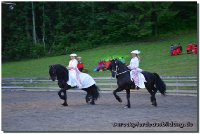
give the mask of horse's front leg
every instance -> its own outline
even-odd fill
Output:
[[[116,93],[121,91],[124,90],[118,87],[117,89],[113,91],[113,93],[117,101],[118,100],[121,104],[122,100]]]
[[[126,89],[126,93],[127,101],[127,105],[126,105],[129,109],[131,107],[130,102],[130,89]]]
[[[64,95],[65,99],[63,104],[61,105],[65,106],[68,106],[67,101],[67,91],[68,90],[64,89]]]
[[[60,99],[64,100],[64,103],[61,105],[66,106],[68,106],[67,101],[67,94],[66,89],[61,89],[58,93],[58,94],[60,98]],[[63,94],[62,95],[62,93],[63,93]]]
[[[87,93],[85,99],[87,104],[88,102],[89,104],[90,98],[90,96],[88,91],[86,91]]]

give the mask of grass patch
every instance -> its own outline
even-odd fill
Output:
[[[162,37],[158,42],[158,39],[149,41],[139,42],[133,42],[114,44],[99,47],[76,53],[81,56],[86,67],[90,71],[88,72],[92,77],[105,76],[111,76],[110,71],[100,72],[93,72],[93,70],[97,65],[98,61],[107,57],[111,57],[115,55],[118,55],[126,57],[126,64],[129,64],[131,57],[130,52],[135,49],[141,50],[141,58],[140,67],[144,70],[151,72],[156,72],[160,75],[173,76],[181,76],[186,75],[193,76],[197,76],[197,70],[198,64],[197,59],[197,55],[190,55],[186,54],[186,49],[188,43],[197,41],[197,37],[195,32],[190,32],[179,35],[169,36],[164,38]],[[69,61],[69,54],[66,55],[58,56],[24,61],[10,62],[2,64],[2,77],[49,77],[48,73],[49,65],[56,64],[61,64],[67,66]],[[183,54],[178,56],[169,56],[169,49],[171,44],[177,44],[181,43],[183,50]]]

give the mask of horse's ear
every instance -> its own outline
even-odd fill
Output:
[[[114,60],[115,62],[116,65],[118,61],[117,59]]]
[[[49,65],[49,68],[54,68],[54,65]]]

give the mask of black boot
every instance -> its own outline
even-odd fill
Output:
[[[137,85],[136,88],[138,91],[140,89]]]

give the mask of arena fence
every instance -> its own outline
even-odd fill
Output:
[[[2,78],[2,90],[22,90],[41,91],[51,91],[58,90],[59,88],[56,81],[54,82],[50,80],[47,78]],[[168,93],[183,94],[197,94],[198,87],[197,82],[197,77],[191,76],[162,76],[161,78],[163,79],[166,84]],[[98,77],[94,78],[97,84],[96,85],[103,91],[111,91],[117,88],[117,86],[116,79],[109,77]],[[136,90],[141,92],[146,92],[148,91],[142,89],[142,90]],[[131,90],[134,92],[135,90]],[[72,89],[75,90],[77,89]]]

